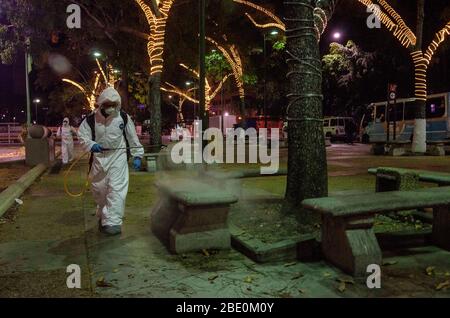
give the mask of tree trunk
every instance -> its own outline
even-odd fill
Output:
[[[301,203],[305,198],[322,197],[327,196],[328,192],[327,167],[324,132],[323,134],[322,94],[321,90],[322,76],[321,63],[318,43],[314,27],[313,8],[314,0],[289,0],[284,3],[286,13],[287,31],[288,75],[287,73],[289,91],[288,122],[288,134],[289,142],[287,186],[283,211],[292,213],[300,210]]]
[[[240,123],[241,123],[242,128],[246,129],[247,128],[246,119],[246,113],[245,98],[241,96],[239,106],[239,110],[241,117]]]
[[[181,127],[185,127],[185,125],[184,116],[181,107],[178,111],[178,122],[183,126]]]
[[[154,151],[158,151],[160,147],[161,143],[161,98],[160,91],[161,73],[156,73],[149,76],[148,81],[148,85],[149,87],[147,100],[148,106],[150,113],[150,125],[149,129],[150,139],[150,146],[154,147]]]
[[[417,21],[416,32],[417,40],[414,53],[412,52],[413,61],[415,69],[415,123],[413,136],[412,151],[415,153],[426,153],[426,107],[427,85],[426,74],[427,76],[427,67],[428,63],[423,55],[423,28],[425,12],[424,11],[424,0],[417,0]]]
[[[129,79],[127,70],[124,68],[122,68],[122,79],[119,83],[118,87],[118,91],[121,96],[122,102],[122,107],[126,112],[130,112],[129,105],[129,93],[128,91]]]

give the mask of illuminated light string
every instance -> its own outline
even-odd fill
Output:
[[[80,91],[85,97],[89,105],[91,101],[90,98],[86,92],[86,91],[82,86],[80,83],[74,81],[69,79],[63,78],[62,81],[72,85],[73,86],[80,90]]]
[[[415,51],[411,53],[415,68],[415,94],[416,100],[426,101],[427,95],[427,70],[429,62],[424,56],[423,51]]]
[[[156,1],[158,12],[153,12],[150,6],[146,4],[143,0],[135,0],[135,1],[143,11],[150,29],[150,33],[148,37],[147,50],[150,61],[150,74],[153,75],[162,72],[164,62],[163,57],[164,51],[165,37],[166,25],[174,0],[162,0]]]
[[[94,83],[93,89],[89,98],[89,106],[91,110],[93,110],[95,109],[96,97],[97,88],[98,88],[100,81],[100,76],[102,76],[98,73],[97,73],[95,78]]]
[[[395,36],[399,36],[402,40],[401,39],[403,46],[407,43],[403,37],[406,37],[408,41],[410,44],[408,45],[415,45],[417,40],[417,39],[414,33],[408,28],[406,24],[400,15],[384,0],[378,0],[379,3],[397,23],[398,25]]]
[[[441,43],[445,41],[446,37],[450,35],[450,20],[443,29],[436,33],[435,37],[429,46],[424,54],[424,55],[429,62],[431,62],[431,60],[434,54],[440,45]]]
[[[242,0],[232,0],[235,2],[252,8],[266,15],[276,22],[279,25],[284,25],[284,24],[281,19],[274,14],[268,10],[260,6],[248,1]]]
[[[243,0],[232,0],[235,2],[247,6],[256,10],[264,14],[275,22],[261,24],[257,22],[250,14],[246,12],[245,14],[255,27],[263,29],[270,28],[277,28],[285,32],[286,30],[286,26],[284,22],[278,17],[273,13],[261,6],[255,4],[251,2]],[[314,16],[314,21],[316,32],[318,41],[326,28],[328,23],[328,17],[325,11],[320,7],[315,7],[313,12]],[[332,6],[334,6],[336,2],[332,1]]]
[[[370,0],[357,0],[371,10],[373,13],[380,21],[400,42],[404,47],[408,48],[416,44],[416,37],[410,29],[406,25],[404,22],[395,11],[394,9],[384,2],[383,8],[389,8],[390,14],[395,14],[394,20],[398,21],[396,24],[392,19]]]
[[[213,90],[207,78],[205,80],[206,109],[209,110],[210,109],[212,100],[216,97],[223,85],[232,74],[227,74],[220,82],[217,87]],[[196,104],[199,104],[199,100],[193,98],[189,93],[196,89],[190,89],[185,92],[179,88],[172,84],[167,82],[165,83],[169,88],[162,87],[161,90],[167,92],[176,94],[186,100],[186,99]],[[180,66],[187,70],[191,73],[198,79],[200,78],[199,73],[191,68],[184,64],[180,64]]]
[[[450,21],[437,33],[425,52],[423,52],[421,48],[414,48],[417,42],[417,37],[406,24],[400,15],[390,6],[386,0],[378,0],[378,2],[385,11],[391,16],[393,20],[383,12],[382,12],[380,8],[375,6],[371,0],[357,0],[361,3],[368,7],[375,15],[393,34],[405,48],[412,49],[411,56],[414,64],[415,74],[415,94],[416,100],[422,101],[426,101],[427,95],[427,75],[428,67],[431,62],[433,56],[441,43],[445,41],[446,37],[450,35]]]
[[[96,57],[96,62],[99,69],[104,79],[105,83],[108,83],[108,81],[105,73],[98,59]]]
[[[326,14],[324,10],[318,7],[316,7],[313,12],[314,14],[314,21],[316,32],[317,37],[319,40],[322,33],[323,33],[326,28],[328,21],[327,23],[327,18]]]
[[[191,102],[197,104],[200,102],[189,95],[190,89],[187,93],[182,90],[174,85],[168,82],[165,82],[165,85],[169,86],[167,87],[161,87],[161,90],[169,93],[173,93],[178,95]]]
[[[95,108],[97,90],[100,84],[101,75],[99,72],[95,72],[96,74],[93,85],[92,90],[89,95],[85,88],[79,83],[75,81],[65,78],[62,79],[62,81],[71,85],[77,88],[85,97],[88,103],[90,110],[94,110]]]
[[[252,23],[258,28],[264,29],[267,28],[277,28],[283,31],[284,33],[286,30],[285,25],[276,23],[275,22],[271,23],[260,24],[256,22],[250,14],[246,13],[245,14]]]
[[[206,37],[206,40],[212,44],[218,49],[219,49],[226,59],[230,65],[232,70],[236,85],[238,89],[240,98],[243,99],[245,96],[245,92],[243,80],[243,71],[242,62],[238,51],[234,44],[229,47],[229,51],[222,46],[217,43],[216,41],[209,37]]]

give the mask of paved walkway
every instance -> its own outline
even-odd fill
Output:
[[[23,146],[12,146],[0,145],[0,163],[14,161],[20,160],[24,160],[25,158],[25,150]]]
[[[89,192],[84,198],[69,198],[63,190],[63,170],[45,174],[23,197],[24,204],[10,213],[0,226],[0,297],[22,297],[26,296],[57,297],[290,297],[401,297],[450,297],[450,290],[436,290],[437,285],[450,279],[450,253],[431,246],[385,253],[385,265],[382,274],[382,289],[369,291],[364,281],[348,282],[348,277],[325,263],[257,264],[234,250],[217,252],[171,255],[150,231],[150,209],[158,199],[153,183],[158,176],[145,173],[131,173],[130,189],[126,207],[123,234],[119,237],[106,237],[98,233],[93,201]],[[71,264],[80,264],[82,276],[82,289],[76,290],[66,288],[66,267]],[[81,189],[87,165],[84,161],[70,177],[70,187],[75,192]]]

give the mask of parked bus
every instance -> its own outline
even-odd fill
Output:
[[[386,102],[379,102],[370,104],[366,113],[363,117],[360,124],[361,140],[363,143],[382,142],[387,140],[387,124],[386,119],[389,114],[389,130],[390,140],[393,140],[394,132],[394,118],[395,120],[395,133],[397,141],[411,141],[414,128],[415,106],[415,98],[397,99],[395,106],[389,104],[389,110]],[[426,128],[428,141],[442,141],[450,138],[450,111],[449,106],[450,96],[450,92],[445,93],[429,95],[426,102]]]

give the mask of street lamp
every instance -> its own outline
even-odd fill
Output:
[[[335,32],[334,32],[332,36],[334,40],[338,41],[340,40],[342,36],[341,32],[337,31]]]
[[[35,114],[36,118],[35,121],[37,125],[38,122],[38,112],[37,108],[38,104],[42,101],[38,98],[37,98],[33,100],[33,102],[35,105]]]
[[[267,81],[266,78],[267,74],[267,70],[266,66],[267,62],[267,51],[266,47],[267,35],[266,33],[263,33],[264,37],[263,49],[264,55],[264,82],[263,80],[264,86],[263,106],[264,118],[264,124],[266,129],[267,127],[267,107],[266,98],[267,92],[266,94],[267,88],[267,84],[266,86]],[[280,33],[276,30],[273,30],[268,34],[272,36],[276,36]]]
[[[101,57],[102,55],[100,52],[96,51],[94,51],[93,54],[94,57],[97,58]]]

